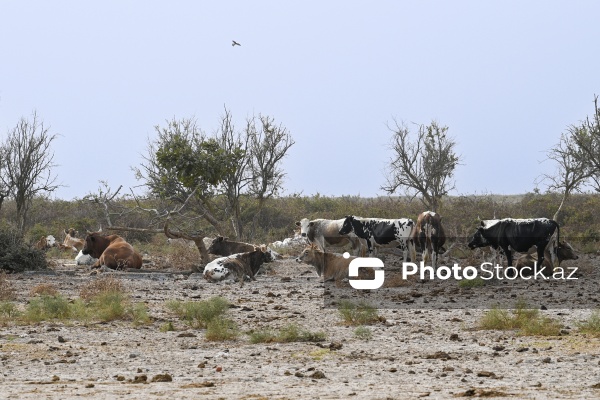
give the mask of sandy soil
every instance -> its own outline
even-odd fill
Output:
[[[511,331],[489,331],[475,329],[485,310],[436,307],[380,310],[381,322],[371,326],[372,338],[367,341],[354,336],[355,327],[344,326],[337,310],[324,306],[324,287],[310,267],[287,259],[275,262],[271,274],[261,275],[241,288],[233,282],[207,283],[197,273],[189,276],[170,272],[149,274],[117,273],[132,295],[133,301],[146,303],[153,321],[150,325],[137,327],[126,321],[85,325],[77,323],[42,323],[38,325],[0,327],[0,397],[8,399],[72,398],[273,399],[382,399],[476,397],[515,398],[600,398],[600,340],[578,333],[577,323],[590,315],[591,309],[548,309],[544,314],[557,319],[564,325],[563,334],[557,337],[522,337]],[[216,295],[226,297],[234,306],[228,311],[242,332],[264,328],[277,328],[293,322],[313,332],[325,331],[327,339],[322,343],[251,344],[244,333],[235,341],[207,342],[203,330],[189,328],[165,308],[167,299],[184,300],[207,299]],[[82,286],[95,278],[86,267],[76,267],[68,261],[57,260],[51,274],[22,274],[9,277],[19,294],[18,301],[24,305],[32,288],[41,283],[52,283],[66,296],[76,299]],[[176,331],[161,332],[160,328],[167,321],[173,321]],[[587,259],[587,268],[597,267],[598,259]],[[161,382],[168,373],[172,381]]]

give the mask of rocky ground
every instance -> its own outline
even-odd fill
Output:
[[[344,325],[337,309],[324,304],[324,287],[310,267],[286,258],[273,264],[270,273],[242,286],[231,282],[207,283],[198,274],[186,275],[175,272],[145,273],[116,273],[136,302],[145,303],[153,320],[152,324],[135,327],[129,321],[83,324],[76,322],[46,322],[38,324],[0,326],[0,397],[10,399],[71,398],[75,397],[118,398],[296,399],[300,398],[349,399],[485,397],[506,398],[596,398],[600,396],[600,340],[578,332],[577,324],[591,315],[591,308],[564,309],[548,307],[544,314],[559,320],[563,326],[561,335],[552,337],[519,336],[516,332],[480,330],[477,325],[485,311],[474,305],[464,308],[443,302],[419,304],[425,298],[444,297],[440,289],[415,280],[407,289],[409,294],[420,288],[415,302],[398,297],[396,301],[406,307],[379,310],[380,322],[368,327],[373,332],[370,341],[357,337],[354,327]],[[166,300],[204,300],[216,295],[226,297],[234,305],[228,312],[243,333],[234,341],[210,342],[205,339],[203,330],[190,328],[165,308]],[[85,267],[77,267],[65,260],[56,260],[51,274],[23,274],[10,276],[11,283],[17,290],[19,303],[24,306],[32,288],[43,283],[55,285],[65,297],[76,298],[83,285],[97,278]],[[265,328],[278,328],[291,322],[313,332],[326,332],[325,342],[251,344],[245,332]],[[500,296],[505,290],[500,282],[483,288],[452,290],[454,298],[465,292],[467,297],[485,296],[485,289]],[[589,257],[576,261],[594,274],[599,259]],[[553,289],[542,284],[529,286],[529,291],[538,290],[545,294]],[[595,297],[598,289],[589,287],[580,297]],[[171,320],[176,330],[163,332],[160,327]]]

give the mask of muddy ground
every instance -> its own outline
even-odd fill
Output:
[[[590,316],[592,308],[564,309],[548,307],[543,313],[560,321],[563,326],[561,335],[553,337],[519,336],[516,332],[480,330],[477,326],[485,310],[443,304],[422,306],[404,301],[405,308],[379,309],[381,321],[371,326],[372,338],[367,341],[354,335],[356,327],[344,325],[336,308],[325,306],[323,285],[309,266],[298,264],[291,258],[274,262],[268,273],[241,287],[233,282],[206,283],[199,274],[186,275],[167,271],[140,274],[117,272],[135,302],[145,302],[152,318],[152,324],[135,327],[129,321],[83,324],[76,322],[47,322],[25,326],[9,324],[0,328],[0,397],[10,399],[70,398],[277,399],[383,399],[477,397],[546,399],[551,398],[600,398],[600,339],[580,334],[577,324]],[[233,305],[228,312],[243,332],[236,341],[210,342],[205,339],[203,330],[191,328],[167,310],[165,304],[168,299],[187,301],[207,299],[216,295],[226,297]],[[24,308],[31,289],[42,283],[52,283],[64,296],[74,299],[85,284],[97,278],[85,267],[77,267],[69,260],[54,260],[51,273],[11,275],[10,279],[18,294],[18,302]],[[326,341],[316,343],[279,343],[251,344],[245,332],[265,328],[278,328],[291,322],[313,332],[325,331]],[[588,257],[575,263],[593,274],[599,266],[599,257]],[[412,284],[424,293],[413,298],[438,296],[441,292],[415,280]],[[501,296],[504,286],[497,284],[482,288],[453,291],[453,296],[472,290],[489,290]],[[549,286],[529,285],[528,291],[548,292]],[[582,297],[596,297],[597,287],[588,287]],[[160,331],[169,320],[176,331]],[[167,375],[173,379],[161,383]]]

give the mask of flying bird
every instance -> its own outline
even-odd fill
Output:
[[[234,40],[232,40],[232,46],[237,46],[235,45],[240,46],[242,45]]]

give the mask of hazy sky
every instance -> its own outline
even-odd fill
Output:
[[[59,137],[54,144],[57,179],[66,186],[54,194],[63,199],[79,198],[98,189],[100,180],[106,180],[113,188],[139,186],[130,167],[138,166],[157,125],[164,125],[167,119],[195,117],[205,132],[214,132],[226,105],[239,129],[250,115],[267,114],[289,129],[296,142],[285,159],[286,193],[383,196],[384,169],[392,154],[388,148],[391,134],[386,125],[394,119],[426,125],[433,120],[448,126],[463,162],[456,172],[456,194],[514,194],[532,191],[536,177],[555,168],[551,162],[540,163],[568,126],[592,114],[594,94],[600,94],[600,56],[598,52],[599,1],[491,1],[305,1],[125,1],[4,1],[0,2],[0,139],[23,117],[35,112]],[[242,44],[232,48],[231,40]]]

